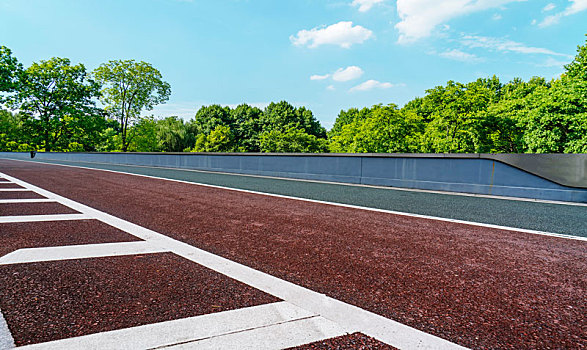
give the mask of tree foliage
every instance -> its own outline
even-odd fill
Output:
[[[12,56],[12,53],[10,49],[4,46],[0,46],[0,92],[9,93],[15,91],[18,87],[19,78],[22,73],[23,68],[16,58]],[[2,102],[2,96],[0,96],[0,102]]]
[[[66,150],[70,143],[75,143],[77,149],[91,150],[97,142],[97,136],[103,125],[104,118],[96,108],[93,99],[99,95],[99,85],[89,78],[86,70],[83,64],[72,65],[69,59],[56,57],[49,60],[33,64],[22,72],[16,93],[8,98],[8,106],[20,110],[24,118],[22,128],[32,136],[32,142],[47,151]],[[83,147],[84,143],[88,148]]]
[[[293,152],[298,153],[320,153],[327,152],[327,141],[323,138],[319,138],[314,135],[309,134],[294,126],[290,126],[284,130],[282,129],[275,129],[262,133],[260,141],[260,147],[262,152],[282,153],[289,153]]]
[[[99,66],[94,72],[97,81],[103,85],[101,100],[106,106],[106,111],[120,123],[121,133],[122,150],[126,151],[132,139],[128,137],[128,129],[140,116],[142,109],[151,110],[157,104],[165,103],[169,98],[171,91],[170,85],[163,80],[161,73],[150,64],[145,62],[137,62],[133,60],[114,60]]]

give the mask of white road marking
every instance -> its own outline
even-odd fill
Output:
[[[20,249],[0,257],[0,265],[40,262],[103,257],[143,254],[158,253],[166,252],[167,250],[154,246],[148,242],[140,241],[138,242],[130,242],[110,243],[49,247]]]
[[[54,215],[34,215],[12,216],[0,216],[0,224],[5,223],[33,222],[50,221],[60,221],[79,220],[92,219],[86,215],[82,214],[56,214]]]
[[[243,265],[132,223],[74,201],[2,173],[3,176],[48,198],[55,199],[60,203],[91,217],[129,233],[135,236],[192,261],[302,308],[336,323],[347,330],[358,331],[401,349],[465,349],[464,347],[360,308],[343,302]]]
[[[8,204],[27,203],[38,203],[55,202],[55,200],[51,199],[43,198],[40,198],[36,199],[0,199],[0,204]]]
[[[200,348],[200,342],[215,338],[233,334],[241,336],[257,329],[264,329],[270,326],[282,324],[290,324],[293,330],[299,333],[312,332],[312,327],[300,322],[309,319],[317,319],[321,317],[286,302],[273,303],[175,320],[94,334],[48,342],[22,347],[27,350],[42,349],[46,350],[91,349],[150,349],[181,344],[185,344],[192,348]],[[321,335],[321,339],[342,335],[346,332],[326,321],[330,327],[324,327],[326,331]],[[281,334],[274,333],[265,335],[268,342],[276,342]],[[240,347],[247,343],[239,343]],[[302,344],[309,342],[302,340]],[[228,347],[219,347],[223,349]]]
[[[0,349],[11,349],[15,347],[14,339],[13,338],[6,322],[0,309]]]
[[[583,241],[587,241],[587,237],[583,237],[528,229],[497,225],[463,220],[446,218],[382,209],[340,203],[310,199],[298,197],[241,189],[215,185],[159,177],[118,171],[79,166],[39,162],[32,162],[58,166],[78,168],[122,174],[181,183],[212,188],[253,194],[279,198],[295,200],[328,205],[355,209],[418,218],[446,222],[458,223],[472,226],[490,228],[515,232],[519,232],[536,235],[555,237],[559,238]],[[31,162],[23,160],[8,159],[16,161]]]
[[[176,350],[183,349],[213,350],[222,349],[255,350],[259,349],[272,350],[276,350],[293,347],[325,339],[332,338],[346,333],[336,324],[322,317],[314,317],[301,320],[283,323],[255,329],[213,337],[194,342],[165,347],[162,349],[172,349]]]
[[[29,189],[21,188],[0,188],[0,192],[24,192],[24,191],[28,192],[30,191]]]

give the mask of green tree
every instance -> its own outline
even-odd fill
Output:
[[[194,146],[195,142],[195,135],[189,130],[188,125],[185,124],[184,121],[176,116],[166,118],[162,119],[157,122],[157,139],[159,148],[166,152],[181,152]]]
[[[315,153],[328,152],[326,140],[307,133],[300,129],[294,126],[291,126],[284,130],[275,129],[273,130],[264,132],[260,138],[260,148],[262,152],[281,153],[289,153],[293,152],[300,153]]]
[[[536,153],[587,153],[587,99],[583,92],[585,87],[580,81],[564,76],[553,82],[551,88],[537,90],[532,96],[532,103],[535,107],[529,111],[525,119],[523,139],[527,147],[527,152]]]
[[[235,124],[231,114],[231,110],[229,106],[224,107],[216,104],[217,105],[202,106],[197,112],[194,119],[190,122],[195,131],[198,135],[202,134],[209,135],[216,127],[220,125],[231,127]]]
[[[200,134],[192,151],[195,152],[230,152],[234,150],[234,136],[231,131],[229,126],[224,125],[219,125],[208,134]]]
[[[577,54],[574,59],[571,63],[565,66],[566,74],[569,78],[579,80],[577,81],[587,82],[587,39],[586,43],[577,47]]]
[[[133,60],[115,60],[101,65],[94,72],[97,81],[103,85],[101,101],[106,105],[107,112],[120,123],[122,151],[126,152],[130,142],[128,135],[129,128],[139,117],[142,109],[151,110],[157,104],[165,103],[169,98],[171,91],[170,85],[162,79],[161,73],[147,62],[137,62]]]
[[[9,97],[8,104],[11,108],[18,109],[26,116],[24,127],[30,134],[34,143],[47,151],[62,150],[67,150],[71,143],[93,142],[103,126],[104,117],[95,106],[93,99],[99,95],[99,85],[89,77],[83,64],[72,65],[69,59],[63,58],[54,58],[33,64],[23,72],[15,95]]]
[[[18,86],[19,77],[22,73],[23,68],[16,58],[12,56],[12,53],[10,49],[4,46],[0,46],[0,92],[12,92],[16,90]],[[2,96],[0,96],[0,102],[2,102]]]
[[[486,134],[479,119],[479,112],[484,111],[491,102],[499,100],[501,92],[501,85],[498,78],[494,77],[490,79],[480,79],[467,84],[449,81],[446,86],[441,86],[428,90],[422,102],[421,109],[432,112],[426,117],[430,121],[426,126],[422,139],[421,150],[425,152],[477,152],[481,147],[483,135]]]
[[[313,135],[319,138],[326,138],[326,129],[322,127],[311,111],[304,107],[297,108],[285,101],[283,101],[276,103],[271,103],[265,108],[262,119],[262,128],[264,132],[268,131],[279,130],[285,131],[295,127],[310,135]]]
[[[329,137],[335,136],[341,132],[343,127],[346,125],[365,119],[370,115],[371,111],[369,108],[364,108],[360,110],[356,108],[351,108],[347,111],[341,110],[339,113],[332,128],[328,133]]]
[[[157,136],[158,126],[158,120],[151,116],[147,116],[145,117],[139,117],[135,123],[129,128],[127,137],[129,141],[128,151],[137,152],[157,152],[161,150],[159,144]],[[118,150],[121,150],[122,144],[121,135],[117,134]]]
[[[23,129],[23,115],[19,113],[13,113],[9,111],[0,109],[0,151],[27,151],[35,149],[30,143],[29,135]]]
[[[503,86],[501,99],[489,105],[486,110],[479,112],[478,116],[481,121],[483,132],[480,138],[482,144],[478,150],[482,152],[501,153],[522,153],[527,150],[527,146],[524,140],[524,133],[527,127],[527,122],[530,111],[534,108],[532,96],[537,90],[547,90],[550,86],[543,78],[536,77],[525,83],[522,79],[517,78],[508,83]]]
[[[233,121],[233,130],[236,144],[235,145],[235,150],[241,152],[260,152],[260,135],[262,132],[262,123],[261,119],[264,112],[257,107],[253,107],[246,104],[241,104],[231,111],[231,118]]]
[[[396,105],[391,104],[387,106],[376,105],[369,109],[363,109],[361,114],[351,122],[343,125],[339,132],[330,134],[330,151],[340,153],[379,153],[402,152],[414,152],[418,150],[418,141],[423,128],[421,117],[412,112],[405,112],[398,110]],[[346,113],[342,116],[349,116]]]

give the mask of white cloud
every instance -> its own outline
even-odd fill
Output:
[[[366,12],[370,10],[375,4],[381,3],[385,0],[353,0],[352,5],[352,6],[359,7],[358,10],[361,12]]]
[[[492,18],[494,20],[500,20],[502,19],[502,15],[497,13],[493,15]]]
[[[344,69],[340,67],[334,74],[333,72],[332,79],[335,81],[340,82],[344,82],[352,80],[357,79],[362,76],[364,72],[360,67],[356,66],[350,66]]]
[[[545,27],[556,24],[560,21],[561,18],[568,16],[587,10],[587,0],[569,0],[571,3],[565,10],[556,14],[548,16],[541,22],[539,23],[539,27]]]
[[[553,10],[556,6],[555,4],[551,3],[548,4],[544,7],[542,11],[545,12],[547,12]]]
[[[422,38],[428,37],[437,26],[455,18],[468,14],[498,7],[511,2],[522,1],[525,0],[418,0],[397,0],[397,11],[401,21],[395,25],[400,34],[398,41],[400,43],[406,43],[415,41]]]
[[[551,57],[548,57],[545,62],[540,64],[536,64],[537,66],[542,67],[558,67],[562,68],[565,65],[569,63],[567,60],[557,60]]]
[[[482,61],[480,58],[473,54],[467,53],[457,49],[451,49],[453,50],[448,50],[439,54],[442,57],[449,59],[465,62],[477,62]]]
[[[521,43],[506,39],[469,35],[464,35],[461,40],[462,44],[471,48],[484,48],[504,52],[511,52],[525,54],[540,54],[570,57],[570,56],[563,54],[544,48],[527,46]]]
[[[330,78],[335,81],[340,82],[344,82],[356,79],[363,75],[364,71],[360,67],[356,66],[349,66],[345,68],[338,68],[335,72],[331,74],[317,75],[312,75],[309,80],[324,80]]]
[[[332,91],[336,90],[334,86],[335,85],[330,85],[325,89]]]
[[[310,30],[302,30],[298,32],[296,36],[290,36],[290,41],[297,46],[306,46],[310,48],[315,48],[325,44],[335,45],[348,49],[354,44],[360,44],[367,40],[373,36],[373,32],[359,25],[353,26],[353,23],[349,21],[342,21],[335,24],[328,26],[317,27]]]
[[[380,82],[376,80],[368,80],[354,87],[353,87],[349,90],[350,92],[361,91],[367,91],[375,89],[386,89],[394,87],[394,85],[388,82]]]
[[[330,77],[330,74],[326,74],[324,75],[312,75],[310,78],[310,80],[324,80]]]

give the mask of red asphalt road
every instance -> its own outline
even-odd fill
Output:
[[[372,338],[360,333],[351,333],[353,334],[346,335],[312,343],[288,349],[307,350],[317,349],[318,350],[343,350],[347,349],[362,350],[372,349],[385,350],[392,350],[396,348],[380,342]]]
[[[61,195],[225,257],[468,347],[479,348],[583,348],[587,346],[587,279],[587,247],[585,242],[374,212],[213,188],[101,171],[1,160],[0,171]]]
[[[42,215],[65,214],[78,214],[80,213],[61,204],[57,203],[24,203],[12,204],[0,203],[0,215],[7,216],[35,215]]]

